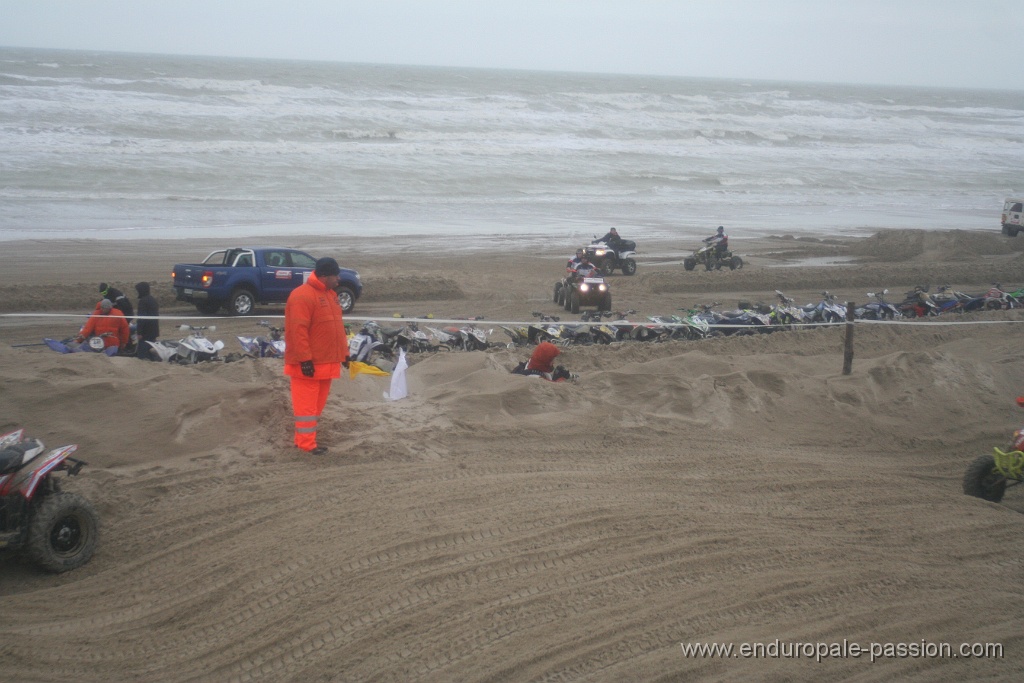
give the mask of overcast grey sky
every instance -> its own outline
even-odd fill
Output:
[[[506,0],[79,0],[0,0],[0,45],[13,46],[388,63],[837,82],[1024,89],[1024,3],[1018,0]]]

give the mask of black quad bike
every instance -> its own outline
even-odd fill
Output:
[[[610,311],[612,304],[611,292],[604,278],[598,277],[573,275],[557,282],[554,287],[553,301],[557,304],[562,305],[564,309],[578,315],[582,306],[595,307],[600,311]]]
[[[1006,452],[995,446],[992,454],[978,456],[968,467],[963,477],[963,493],[993,502],[1000,502],[1007,488],[1021,483],[1024,479],[1024,427],[1014,430],[1013,440]],[[1016,398],[1017,406],[1024,407],[1024,395]]]
[[[723,267],[728,267],[731,271],[743,267],[742,258],[728,250],[719,253],[715,245],[710,244],[701,247],[683,261],[684,269],[688,271],[694,270],[697,265],[703,265],[706,270],[719,270]]]
[[[77,475],[86,462],[70,457],[78,445],[67,445],[47,452],[41,440],[23,438],[23,429],[0,435],[0,552],[24,552],[39,568],[52,572],[62,572],[78,568],[90,560],[97,546],[99,534],[98,518],[92,505],[78,494],[62,491],[56,473],[63,470],[70,476]]]

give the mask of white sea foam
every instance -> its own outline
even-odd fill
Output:
[[[436,233],[551,231],[563,226],[624,226],[632,234],[701,233],[710,225],[729,224],[733,232],[872,227],[996,228],[1003,196],[1024,193],[1024,98],[1017,92],[877,88],[816,84],[744,83],[708,80],[174,57],[0,49],[0,240],[34,236],[165,237],[206,231],[280,229],[281,225],[369,234]]]

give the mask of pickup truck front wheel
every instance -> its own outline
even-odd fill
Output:
[[[228,312],[232,315],[236,315],[243,316],[252,314],[256,305],[256,301],[253,294],[250,290],[242,288],[237,288],[232,293],[226,305]]]
[[[340,305],[344,313],[349,313],[354,308],[355,298],[354,292],[350,288],[343,286],[339,286],[336,290]]]

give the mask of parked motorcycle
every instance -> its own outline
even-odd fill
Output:
[[[827,291],[822,291],[822,300],[817,303],[808,304],[801,307],[806,316],[806,322],[813,323],[835,323],[844,321],[846,316],[846,306],[840,303],[837,296]]]
[[[884,299],[884,295],[888,294],[888,289],[884,289],[880,292],[868,292],[867,296],[875,301],[870,301],[863,306],[858,308],[854,312],[855,316],[860,319],[875,320],[892,320],[898,317],[903,317],[898,307],[890,303]]]
[[[910,318],[918,317],[935,316],[939,314],[939,308],[932,296],[929,293],[929,285],[922,286],[918,285],[912,290],[906,292],[904,300],[898,307],[903,316]]]
[[[390,350],[386,345],[379,325],[374,321],[367,321],[357,334],[349,335],[348,339],[349,347],[349,357],[351,361],[355,361],[372,364],[376,355],[390,356]]]
[[[260,358],[264,357],[283,358],[285,350],[285,342],[283,338],[284,329],[269,325],[268,321],[260,321],[259,325],[268,328],[269,335],[265,336],[247,337],[240,336],[236,337],[247,355]]]
[[[63,491],[55,474],[63,470],[69,476],[76,476],[87,463],[71,457],[78,445],[66,445],[47,452],[41,440],[25,438],[23,428],[0,436],[0,551],[23,552],[41,569],[52,572],[64,572],[84,565],[93,555],[99,539],[99,523],[95,510],[89,502],[78,494]]]
[[[1012,440],[1006,451],[994,446],[992,454],[979,456],[969,465],[964,475],[962,486],[965,494],[993,502],[1000,502],[1008,487],[1017,485],[1024,481],[1024,426],[1013,432]],[[1018,406],[1024,407],[1024,396],[1020,396],[1015,400]]]
[[[770,308],[768,315],[770,320],[773,325],[793,326],[801,323],[808,322],[809,318],[808,312],[803,308],[797,306],[794,299],[789,297],[779,290],[774,291],[779,300],[779,304],[773,304]]]
[[[60,353],[70,353],[87,352],[102,353],[108,356],[114,356],[118,354],[118,348],[114,346],[107,347],[104,340],[108,337],[113,336],[109,333],[102,333],[101,335],[93,336],[79,343],[76,337],[69,337],[62,340],[57,340],[50,338],[44,338],[43,341],[49,348]]]
[[[1022,305],[1020,300],[1019,300],[1008,292],[1004,291],[1000,283],[994,283],[985,295],[985,308],[988,310],[994,310],[1018,308]]]

